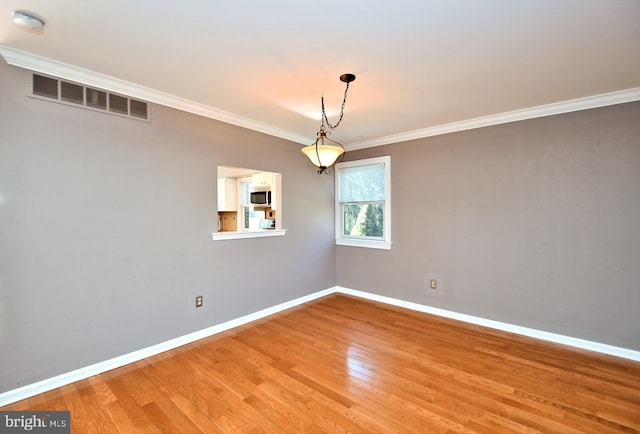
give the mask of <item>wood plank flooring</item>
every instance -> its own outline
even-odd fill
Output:
[[[341,295],[333,295],[268,318],[2,408],[6,410],[71,410],[72,433],[232,433],[313,433],[326,432],[379,433],[634,433],[640,432],[640,363],[584,351]]]

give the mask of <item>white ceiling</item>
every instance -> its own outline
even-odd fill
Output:
[[[348,71],[358,77],[350,86],[344,120],[331,137],[354,148],[424,135],[448,125],[550,104],[615,92],[628,100],[640,99],[640,0],[436,0],[354,1],[250,0],[193,0],[188,2],[127,0],[3,0],[0,4],[0,45],[99,73],[192,103],[220,119],[304,143],[312,143],[319,126],[320,98],[323,93],[331,123],[335,123],[345,85],[337,78]],[[15,10],[30,11],[46,20],[44,32],[35,35],[13,25],[11,14]]]

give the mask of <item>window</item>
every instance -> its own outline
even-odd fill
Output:
[[[276,206],[275,204],[263,205],[251,205],[251,194],[255,189],[259,188],[255,182],[254,176],[244,177],[238,179],[240,190],[240,201],[239,205],[241,212],[239,216],[239,230],[261,230],[261,225],[268,216],[271,219],[275,220],[275,211],[270,205]],[[265,188],[271,188],[270,184]],[[265,175],[264,171],[261,175]]]
[[[341,245],[382,249],[391,249],[391,198],[390,175],[390,156],[340,163],[336,165],[336,221],[336,244]]]
[[[281,174],[259,170],[227,166],[218,166],[217,175],[218,219],[218,232],[213,233],[213,240],[226,240],[244,238],[251,238],[281,236],[287,233],[282,227]]]

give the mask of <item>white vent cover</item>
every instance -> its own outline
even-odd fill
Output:
[[[39,98],[56,101],[62,103],[81,107],[140,120],[149,121],[149,110],[148,103],[98,89],[34,73],[32,79],[32,96]]]

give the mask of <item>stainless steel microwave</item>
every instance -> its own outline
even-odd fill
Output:
[[[271,203],[271,191],[256,191],[250,193],[250,203],[253,205],[270,205]]]

